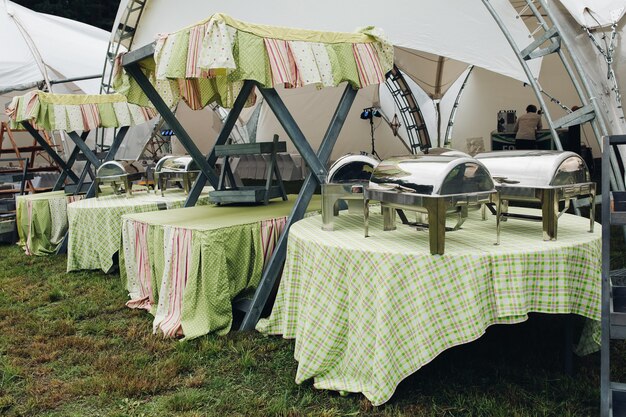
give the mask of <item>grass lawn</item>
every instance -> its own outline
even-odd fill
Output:
[[[297,364],[293,358],[293,341],[258,334],[233,332],[225,337],[211,335],[184,343],[152,334],[152,317],[146,312],[125,308],[127,297],[118,276],[97,272],[65,273],[66,256],[26,257],[17,246],[0,246],[0,416],[256,416],[594,416],[599,414],[599,353],[574,359],[574,374],[571,378],[562,372],[564,359],[563,316],[534,315],[524,324],[508,326],[493,326],[476,342],[450,349],[403,382],[392,399],[385,406],[373,407],[360,393],[341,397],[338,393],[316,390],[310,381],[299,386],[294,383]],[[615,378],[626,381],[626,348],[616,342],[613,353]]]

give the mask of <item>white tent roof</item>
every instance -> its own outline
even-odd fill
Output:
[[[34,85],[46,79],[55,80],[102,74],[110,32],[68,19],[35,12],[7,0],[0,0],[0,75],[0,92]],[[99,92],[100,79],[75,82],[84,93],[94,94]]]
[[[607,26],[620,21],[626,11],[626,3],[622,0],[560,0],[561,2],[580,25],[591,28]]]
[[[516,57],[498,26],[485,7],[479,2],[463,0],[421,0],[397,0],[383,7],[379,1],[369,0],[349,1],[319,0],[309,6],[300,2],[284,0],[269,0],[256,3],[244,0],[232,0],[218,4],[201,0],[148,0],[137,29],[131,50],[153,41],[158,33],[172,32],[194,23],[217,12],[229,14],[238,19],[257,23],[319,30],[351,32],[364,25],[373,25],[383,29],[392,44],[408,51],[419,51],[479,66],[492,71],[524,81],[527,79]],[[492,4],[498,11],[517,42],[524,47],[529,43],[528,30],[521,19],[515,19],[516,12],[507,0],[491,0]],[[534,73],[539,74],[540,60],[529,62]],[[116,27],[128,0],[123,0],[120,5]],[[455,75],[445,79],[455,80],[465,67],[459,70],[454,66]]]

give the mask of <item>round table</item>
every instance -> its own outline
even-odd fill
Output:
[[[493,216],[483,222],[475,211],[459,231],[446,232],[445,255],[430,255],[428,232],[399,224],[396,231],[383,231],[381,215],[370,217],[370,237],[363,238],[363,216],[342,214],[335,220],[335,231],[322,231],[321,216],[301,220],[290,228],[287,258],[276,301],[269,319],[260,321],[256,329],[268,334],[279,334],[296,340],[294,356],[298,362],[297,384],[312,377],[317,388],[362,393],[375,405],[387,402],[400,382],[448,348],[480,338],[490,324],[516,323],[526,320],[529,312],[577,314],[596,321],[600,321],[601,277],[601,228],[597,224],[593,233],[589,232],[589,219],[566,214],[559,219],[559,237],[557,241],[543,241],[541,223],[510,219],[502,225],[501,245],[495,246],[495,220]],[[539,210],[523,209],[526,214],[540,214]]]

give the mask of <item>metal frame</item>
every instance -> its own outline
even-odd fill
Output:
[[[624,400],[626,396],[626,384],[611,382],[610,373],[610,343],[612,338],[619,339],[626,339],[626,325],[625,314],[613,311],[617,296],[623,297],[622,291],[625,287],[613,287],[611,280],[611,256],[610,252],[611,232],[611,224],[626,225],[626,212],[620,211],[612,211],[611,206],[611,194],[607,191],[610,184],[609,175],[611,169],[609,156],[612,146],[626,144],[626,135],[616,135],[614,136],[604,136],[603,141],[602,179],[602,289],[601,324],[602,328],[601,345],[601,373],[600,377],[601,411],[601,416],[623,415],[615,411],[615,404],[619,403],[623,408],[619,412],[624,413]],[[617,397],[621,401],[614,401]]]
[[[575,53],[569,48],[572,65],[562,49],[562,44],[567,47],[567,43],[559,34],[562,30],[555,19],[551,15],[551,8],[546,6],[545,0],[536,0],[550,19],[554,26],[550,27],[532,0],[525,0],[526,6],[539,23],[539,27],[544,31],[543,35],[521,51],[504,23],[488,0],[481,0],[498,25],[515,53],[525,73],[539,103],[543,109],[558,150],[563,150],[556,129],[586,122],[590,122],[598,143],[602,146],[600,138],[608,134],[608,129],[599,109],[598,98],[593,96],[581,64]],[[527,64],[527,60],[544,56],[552,53],[557,53],[584,107],[555,121],[551,118],[545,102],[542,96],[542,90]],[[624,180],[621,175],[617,158],[612,148],[609,154],[611,165],[611,188],[615,190],[624,190]],[[545,42],[550,42],[550,46],[540,50],[540,46]]]
[[[452,137],[452,132],[456,115],[457,109],[458,109],[461,97],[464,91],[470,76],[472,73],[475,66],[471,65],[469,70],[457,95],[451,112],[448,121],[446,128],[446,134],[445,132],[443,147],[450,145]]]
[[[299,195],[262,277],[258,287],[251,302],[238,304],[246,313],[241,325],[241,330],[248,330],[254,328],[267,302],[280,274],[286,255],[288,231],[291,225],[303,217],[316,187],[326,181],[327,171],[325,167],[357,93],[348,83],[341,98],[317,153],[312,148],[291,114],[274,88],[263,88],[254,81],[246,80],[232,108],[214,145],[225,145],[238,117],[254,87],[258,89],[309,168],[309,173],[303,184]],[[122,64],[128,73],[137,83],[176,135],[190,155],[199,166],[201,171],[185,203],[185,207],[194,206],[207,179],[215,189],[219,180],[214,170],[216,158],[215,147],[205,158],[199,151],[188,134],[142,71],[139,65],[140,61],[154,54],[154,42],[127,54],[122,58]]]
[[[390,92],[398,109],[407,132],[409,142],[412,153],[416,153],[416,150],[425,151],[432,147],[431,139],[420,107],[405,79],[404,75],[398,67],[394,64],[392,70],[387,73],[385,84]]]

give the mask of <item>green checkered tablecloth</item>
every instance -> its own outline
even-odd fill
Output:
[[[166,190],[164,197],[157,193],[142,191],[134,193],[131,198],[121,195],[87,199],[69,204],[67,209],[68,213],[69,230],[67,272],[86,269],[100,269],[105,272],[110,272],[114,265],[114,256],[120,248],[122,223],[121,217],[126,214],[154,211],[182,207],[186,198],[185,193],[181,190]],[[205,189],[198,200],[197,205],[208,204],[208,190]]]
[[[371,216],[370,238],[363,238],[363,217],[343,214],[335,220],[335,232],[321,231],[321,216],[315,216],[296,223],[290,230],[287,259],[275,305],[269,319],[260,321],[256,329],[267,334],[281,334],[286,338],[295,338],[295,358],[298,362],[296,384],[313,377],[316,388],[362,393],[376,406],[389,400],[399,383],[446,349],[479,338],[491,324],[525,321],[529,312],[578,314],[596,321],[600,321],[601,267],[601,229],[598,224],[593,234],[588,232],[589,220],[571,215],[563,215],[559,220],[558,241],[543,242],[540,223],[510,220],[503,224],[501,245],[495,247],[495,219],[481,221],[474,212],[460,231],[446,232],[445,255],[429,255],[428,232],[401,225],[394,231],[383,231],[381,216]]]
[[[288,201],[272,201],[266,206],[206,206],[147,213],[133,214],[123,216],[120,274],[130,295],[129,307],[146,309],[155,316],[153,330],[168,336],[184,336],[189,339],[213,332],[224,334],[229,331],[232,323],[232,300],[237,296],[251,295],[258,284],[264,267],[272,252],[297,197],[292,195]],[[314,196],[308,210],[320,211],[320,196]]]
[[[17,228],[19,236],[19,243],[28,255],[49,255],[55,253],[64,238],[68,228],[67,207],[68,202],[77,201],[83,196],[66,196],[63,190],[48,192],[18,196],[16,200],[16,210]]]

